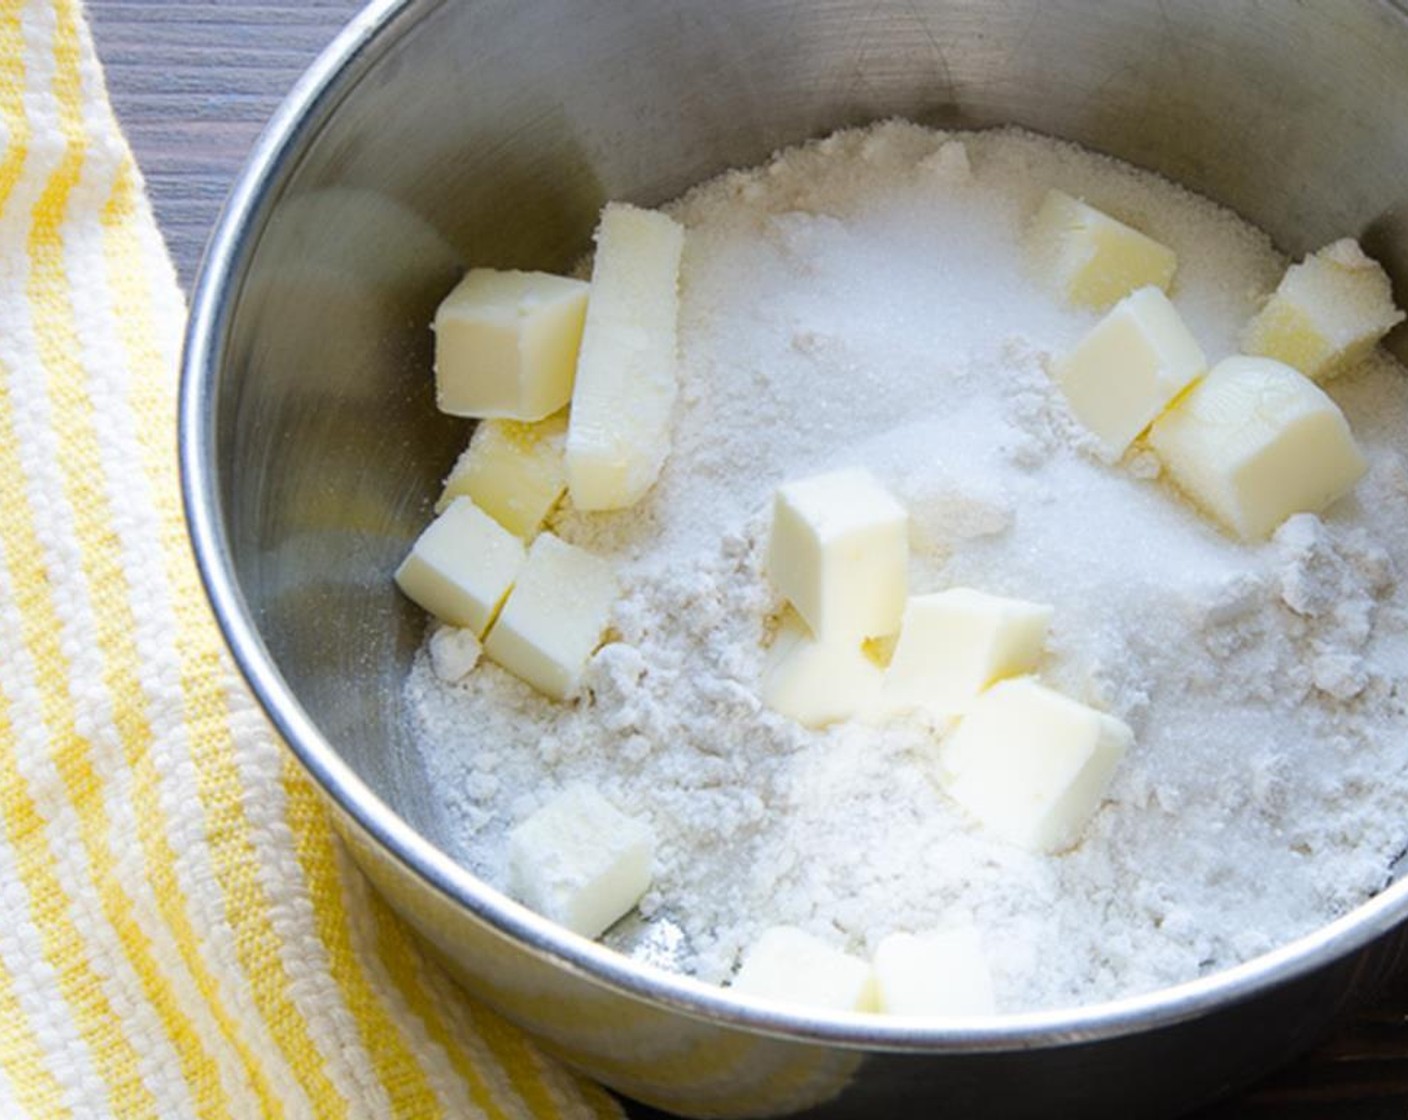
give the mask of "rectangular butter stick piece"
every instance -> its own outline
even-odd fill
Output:
[[[1308,377],[1274,358],[1235,355],[1218,363],[1205,379],[1156,422],[1150,432],[1149,443],[1175,482],[1200,506],[1245,541],[1266,539],[1293,513],[1320,513],[1354,487],[1368,466],[1338,405]]]
[[[589,288],[580,280],[543,273],[476,268],[471,270],[438,307],[434,321],[437,405],[441,411],[457,416],[513,418],[528,421],[540,419],[560,409],[570,397]]]
[[[535,423],[493,419],[483,420],[476,427],[467,448],[452,469],[436,507],[438,513],[457,496],[466,495],[504,527],[525,541],[531,541],[566,489],[563,457],[567,424],[565,411]]]
[[[1289,268],[1262,311],[1248,324],[1243,341],[1246,354],[1277,359],[1319,382],[1332,378],[1364,359],[1386,333],[1405,318],[1403,312],[1394,306],[1391,282],[1386,272],[1351,239],[1340,239]]]
[[[1058,852],[1076,843],[1086,822],[1098,808],[1115,769],[1132,742],[1132,732],[1124,722],[1068,698],[1026,677],[998,682],[981,695],[957,727],[939,746],[939,783],[993,834],[1034,851]]]
[[[508,851],[509,888],[512,895],[527,906],[583,936],[595,939],[633,908],[650,885],[654,850],[654,835],[646,824],[622,813],[590,786],[573,786],[564,791],[510,831]]]
[[[485,655],[545,695],[558,701],[576,696],[586,662],[600,643],[617,590],[614,572],[606,561],[545,531],[534,540],[513,587],[484,643]]]
[[[569,493],[576,509],[589,511],[625,508],[637,502],[656,480],[669,450],[671,416],[677,392],[676,347],[678,308],[678,276],[684,237],[682,226],[663,214],[615,203],[605,206],[598,229],[591,289],[572,399],[565,457]]]
[[[870,965],[797,928],[785,926],[767,928],[749,949],[731,986],[732,992],[792,1004],[837,1011],[869,1011],[873,1009],[873,991]]]
[[[1177,256],[1171,249],[1130,226],[1079,199],[1058,190],[1049,190],[1028,235],[1037,264],[1047,272],[1052,282],[1071,304],[1102,310],[1141,287],[1152,286],[1168,291],[1177,267]]]

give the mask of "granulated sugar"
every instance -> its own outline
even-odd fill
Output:
[[[1263,236],[1227,212],[1163,180],[1070,146],[1012,130],[954,136],[888,123],[838,135],[701,186],[670,209],[688,229],[681,293],[681,384],[672,455],[657,486],[640,507],[613,515],[557,514],[559,534],[619,563],[624,591],[579,703],[553,705],[488,663],[457,686],[440,683],[423,652],[407,684],[424,759],[460,860],[495,885],[504,883],[505,832],[563,786],[586,781],[658,836],[656,878],[642,914],[607,940],[718,982],[763,927],[788,922],[863,954],[887,934],[971,917],[986,940],[1003,1011],[1058,1007],[1150,990],[1238,962],[1313,929],[1383,886],[1408,822],[1408,595],[1396,585],[1393,558],[1408,554],[1408,467],[1394,447],[1408,428],[1408,383],[1387,358],[1329,385],[1371,461],[1368,477],[1324,518],[1296,516],[1264,545],[1237,544],[1179,499],[1146,454],[1109,467],[1089,452],[1044,369],[1097,319],[1066,307],[1029,275],[1020,234],[1047,188],[1058,187],[1132,222],[1179,252],[1175,302],[1213,360],[1233,351],[1239,330],[1286,265]],[[933,786],[922,764],[936,740],[917,722],[807,730],[759,705],[756,686],[776,600],[760,570],[771,493],[779,483],[831,467],[867,465],[912,512],[912,591],[965,585],[1055,606],[1045,680],[1128,721],[1137,739],[1079,847],[1058,857],[1027,853],[987,836]]]

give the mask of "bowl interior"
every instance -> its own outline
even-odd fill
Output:
[[[303,90],[304,115],[281,121],[263,178],[250,185],[228,273],[218,276],[220,317],[206,370],[211,490],[231,575],[271,665],[328,742],[375,793],[429,840],[452,852],[406,730],[401,684],[425,623],[388,578],[420,527],[465,436],[465,425],[434,411],[428,324],[437,301],[467,264],[565,270],[586,248],[600,205],[610,198],[657,205],[724,168],[754,164],[782,145],[891,115],[953,128],[1015,124],[1074,140],[1166,174],[1248,216],[1293,254],[1345,234],[1360,234],[1398,276],[1408,278],[1408,243],[1395,210],[1408,179],[1408,132],[1398,122],[1408,99],[1408,23],[1395,5],[1268,5],[1250,0],[1184,4],[963,0],[718,4],[655,0],[586,5],[557,0],[423,3],[381,4],[363,23],[378,33],[347,41],[327,83]]]

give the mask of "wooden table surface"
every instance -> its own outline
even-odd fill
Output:
[[[183,284],[189,285],[226,192],[265,121],[305,67],[359,5],[355,0],[88,0],[88,11],[115,109],[134,148]],[[1406,976],[1315,1052],[1233,1100],[1199,1114],[1197,1120],[1334,1118],[1338,1120],[1401,1120],[1408,1117],[1408,980]]]

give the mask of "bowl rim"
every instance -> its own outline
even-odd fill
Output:
[[[627,958],[537,915],[470,873],[413,828],[348,765],[302,707],[263,643],[234,571],[223,523],[215,450],[216,388],[241,281],[282,188],[337,105],[386,52],[445,0],[373,0],[357,13],[300,78],[263,130],[226,200],[196,276],[180,366],[178,433],[180,478],[187,529],[205,592],[229,650],[264,711],[303,768],[359,832],[419,882],[542,960],[616,992],[702,1020],[783,1039],[803,1039],[838,1048],[906,1052],[989,1052],[1051,1048],[1141,1033],[1166,1027],[1257,996],[1344,960],[1408,919],[1408,879],[1400,879],[1336,920],[1256,958],[1195,980],[1133,996],[1065,1009],[978,1017],[890,1018],[859,1013],[812,1012],[731,994],[728,990]]]

